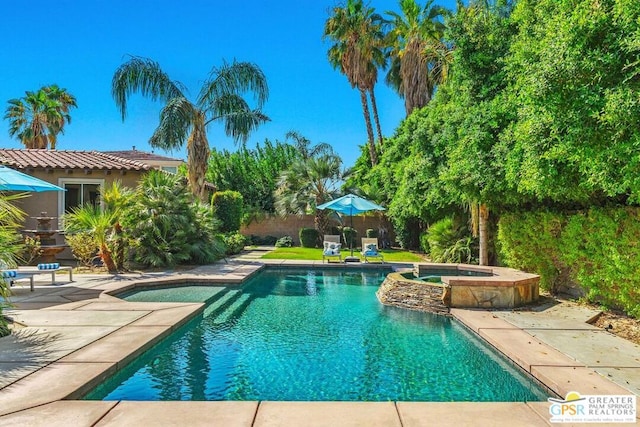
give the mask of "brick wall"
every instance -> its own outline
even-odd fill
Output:
[[[299,229],[305,227],[314,228],[314,215],[297,216],[293,215],[286,218],[277,217],[269,217],[264,219],[259,222],[255,221],[248,225],[241,228],[240,232],[245,235],[270,236],[274,236],[279,238],[287,235],[292,237],[295,245],[299,245]],[[378,215],[370,216],[353,216],[353,227],[358,231],[357,238],[359,243],[361,237],[366,237],[366,230],[370,228],[378,230],[384,224],[386,228],[391,234],[391,242],[394,243],[394,237],[390,224],[386,221],[382,220]],[[347,216],[344,220],[346,226],[351,226],[351,219]],[[337,222],[332,222],[331,225],[341,225]]]

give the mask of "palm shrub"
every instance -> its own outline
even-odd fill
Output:
[[[224,244],[215,236],[216,228],[212,213],[208,206],[202,204],[189,192],[187,187],[179,177],[156,171],[150,171],[142,180],[137,188],[133,203],[125,210],[122,220],[122,226],[131,246],[131,256],[135,262],[146,266],[161,267],[170,267],[183,263],[206,264],[224,256]]]
[[[342,233],[344,241],[345,247],[350,247],[352,246],[352,242],[355,242],[357,238],[357,230],[351,227],[343,227],[342,229]]]
[[[445,218],[431,225],[427,231],[427,239],[430,255],[433,262],[452,263],[470,263],[474,261],[474,240],[467,233],[466,225],[456,226],[452,218]]]
[[[111,241],[111,245],[113,249],[114,256],[114,260],[117,266],[123,267],[125,262],[125,255],[127,243],[122,226],[121,221],[122,214],[125,209],[133,203],[134,192],[130,188],[122,186],[121,182],[117,180],[112,182],[110,186],[105,186],[101,188],[101,194],[102,200],[106,208],[116,213],[116,215]]]
[[[65,232],[71,234],[81,232],[92,234],[94,240],[97,245],[98,253],[109,272],[117,272],[118,268],[113,257],[113,252],[110,243],[111,236],[114,232],[114,226],[118,221],[118,212],[108,209],[102,209],[99,205],[85,204],[72,210],[71,212],[64,215]]]
[[[7,267],[12,267],[16,265],[16,260],[19,255],[24,249],[23,239],[17,231],[21,225],[25,215],[21,210],[11,203],[16,199],[24,197],[24,195],[10,196],[0,193],[0,264]],[[8,323],[2,314],[3,303],[0,301],[0,337],[9,334]],[[0,295],[6,302],[10,293],[7,281],[0,277]]]
[[[324,154],[317,157],[312,157],[295,161],[288,170],[283,171],[280,175],[278,181],[278,187],[275,193],[275,204],[276,210],[282,217],[291,214],[302,215],[310,213],[315,213],[314,226],[323,236],[329,228],[329,213],[325,210],[316,209],[317,206],[336,198],[338,194],[338,188],[343,174],[340,168],[343,161],[335,154]]]
[[[227,233],[230,232],[237,232],[240,228],[243,215],[243,198],[242,194],[236,191],[228,190],[214,193],[211,202],[215,217],[220,221],[220,231]]]

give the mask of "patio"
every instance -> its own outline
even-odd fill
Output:
[[[134,283],[200,281],[239,282],[258,271],[265,264],[320,265],[320,262],[278,261],[257,262],[253,253],[230,261],[181,272],[113,276],[101,275],[76,275],[77,282],[63,285],[36,284],[36,292],[30,293],[27,286],[14,288],[16,308],[6,313],[25,326],[2,340],[0,351],[0,425],[72,425],[85,426],[159,424],[271,426],[276,425],[426,425],[549,425],[549,402],[511,403],[345,402],[111,402],[74,400],[201,311],[204,305],[196,303],[140,303],[126,302],[105,293],[132,287]],[[451,309],[455,317],[560,396],[572,391],[588,394],[640,394],[640,347],[585,323],[597,313],[576,305],[562,303],[539,311],[496,311]]]

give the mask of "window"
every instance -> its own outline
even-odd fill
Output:
[[[59,193],[59,216],[69,212],[73,209],[88,203],[95,205],[101,204],[100,197],[100,187],[104,184],[104,180],[100,179],[59,179],[59,186],[67,190]]]
[[[165,171],[170,173],[177,174],[177,167],[173,166],[161,166],[161,170]]]

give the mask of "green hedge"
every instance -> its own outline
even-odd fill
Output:
[[[588,299],[612,308],[621,308],[634,317],[640,317],[640,208],[594,208],[590,210],[570,213],[547,212],[514,213],[501,216],[498,237],[505,263],[510,266],[540,274],[542,287],[553,292],[563,285],[578,284],[585,292]]]
[[[243,197],[240,192],[228,190],[227,191],[215,192],[212,198],[212,205],[216,217],[221,221],[220,231],[225,233],[236,232],[240,229],[243,212]]]
[[[313,248],[317,247],[319,236],[319,231],[313,228],[301,228],[299,231],[299,238],[301,246],[307,248]]]

